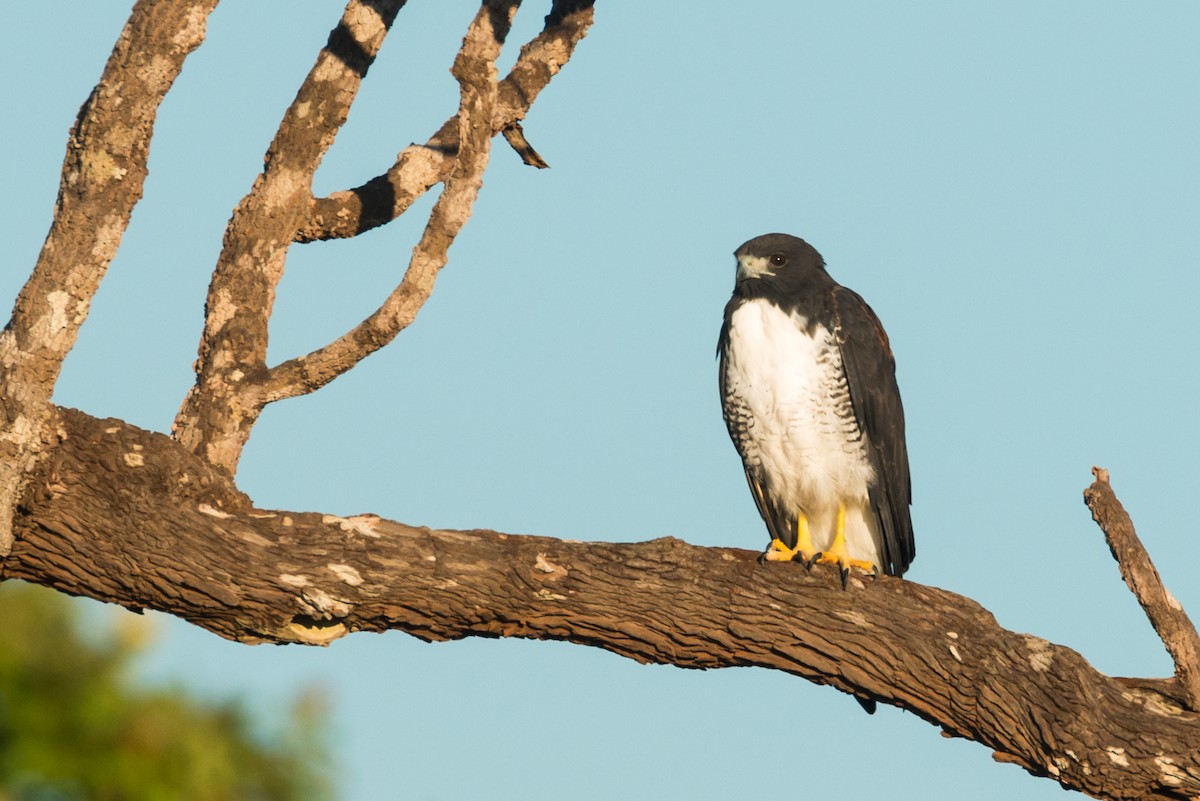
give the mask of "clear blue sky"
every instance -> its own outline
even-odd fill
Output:
[[[1074,647],[1105,673],[1165,676],[1171,663],[1127,591],[1081,499],[1093,464],[1105,465],[1173,594],[1200,615],[1194,508],[1200,374],[1194,341],[1200,204],[1200,4],[1190,2],[814,3],[671,4],[601,1],[593,31],[529,116],[525,131],[553,169],[534,172],[499,143],[476,211],[418,322],[391,346],[315,396],[272,406],[254,432],[239,479],[261,506],[349,514],[369,511],[408,523],[613,541],[673,535],[698,544],[761,548],[766,540],[720,418],[713,351],[738,243],[769,230],[803,235],[825,254],[832,275],[865,295],[889,329],[907,410],[918,556],[908,578],[974,597],[1006,626]],[[330,699],[342,797],[350,801],[405,799],[709,799],[811,797],[922,799],[1061,798],[1061,790],[891,707],[868,718],[847,695],[757,669],[698,672],[643,666],[585,647],[508,640],[428,645],[400,634],[350,636],[327,649],[241,647],[158,615],[159,637],[143,674],[217,697],[243,697],[272,717],[300,687],[319,686]],[[146,193],[59,386],[58,402],[165,431],[190,383],[205,290],[229,211],[250,185],[275,125],[341,10],[340,2],[223,3],[160,116]],[[66,134],[128,13],[121,2],[7,5],[0,28],[6,193],[0,295],[9,303],[32,265],[50,219]],[[457,105],[448,67],[472,11],[470,3],[413,2],[403,12],[317,182],[319,193],[355,185],[384,169],[403,145],[425,139]],[[373,308],[397,281],[422,224],[415,213],[354,241],[294,247],[272,327],[271,357],[280,360],[331,340]],[[545,4],[526,3],[509,54],[541,24]]]

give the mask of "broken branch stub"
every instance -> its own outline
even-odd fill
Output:
[[[1111,552],[1118,564],[1121,576],[1138,601],[1173,660],[1180,690],[1189,709],[1200,712],[1200,637],[1182,606],[1166,589],[1157,570],[1136,533],[1130,517],[1112,490],[1107,469],[1094,467],[1095,482],[1084,491],[1085,501],[1105,537]]]

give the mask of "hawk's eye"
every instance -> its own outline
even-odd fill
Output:
[[[787,256],[781,253],[776,253],[769,256],[768,260],[770,264],[776,267],[783,267],[787,262]]]

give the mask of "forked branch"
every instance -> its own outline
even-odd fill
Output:
[[[404,213],[416,199],[448,176],[453,167],[460,123],[452,117],[423,145],[405,148],[386,172],[355,188],[334,193],[325,198],[312,200],[309,219],[296,235],[299,242],[351,237],[391,221]],[[501,82],[491,127],[494,134],[508,131],[523,119],[540,93],[571,57],[577,44],[584,38],[594,19],[594,0],[556,0],[541,32],[523,47],[514,66]],[[527,164],[531,157],[513,144]]]
[[[439,270],[446,264],[448,249],[469,218],[489,160],[493,116],[498,92],[495,63],[520,0],[487,0],[473,21],[451,71],[460,84],[457,156],[401,282],[381,306],[363,322],[333,342],[305,356],[289,360],[271,369],[261,387],[261,400],[266,403],[315,391],[394,339],[409,324],[432,293]]]
[[[200,344],[196,382],[175,420],[174,436],[191,451],[232,474],[261,407],[252,386],[265,375],[269,324],[277,286],[283,274],[288,249],[306,216],[314,173],[344,122],[361,84],[404,0],[351,0],[283,118],[266,155],[264,169],[232,215],[209,289],[204,330]]]
[[[319,350],[268,370],[266,356],[269,321],[290,244],[311,238],[313,173],[343,122],[363,76],[404,0],[351,0],[341,21],[287,113],[270,148],[264,171],[233,214],[210,288],[196,381],[175,421],[173,436],[195,454],[232,474],[258,415],[268,402],[315,391],[391,340],[411,322],[431,292],[450,245],[470,215],[489,156],[491,140],[499,130],[512,129],[585,33],[592,17],[590,0],[556,0],[542,33],[527,45],[506,80],[498,83],[494,65],[520,0],[484,0],[452,70],[460,84],[460,111],[423,147],[406,148],[394,169],[399,185],[414,191],[405,202],[390,206],[384,222],[404,211],[415,197],[440,181],[445,185],[401,282],[375,313],[345,335]],[[338,225],[356,217],[341,205],[333,213]],[[530,147],[524,157],[537,157]]]

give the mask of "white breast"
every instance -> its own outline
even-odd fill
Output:
[[[833,522],[839,502],[847,505],[848,519],[847,539],[852,551],[877,550],[874,519],[867,511],[867,487],[875,479],[850,404],[850,399],[838,348],[830,331],[761,299],[746,302],[732,313],[724,370],[726,386],[725,413],[746,467],[762,481],[767,495],[790,514],[802,511],[811,519],[815,546],[822,547],[832,538]],[[855,547],[851,539],[859,541],[862,547]]]

